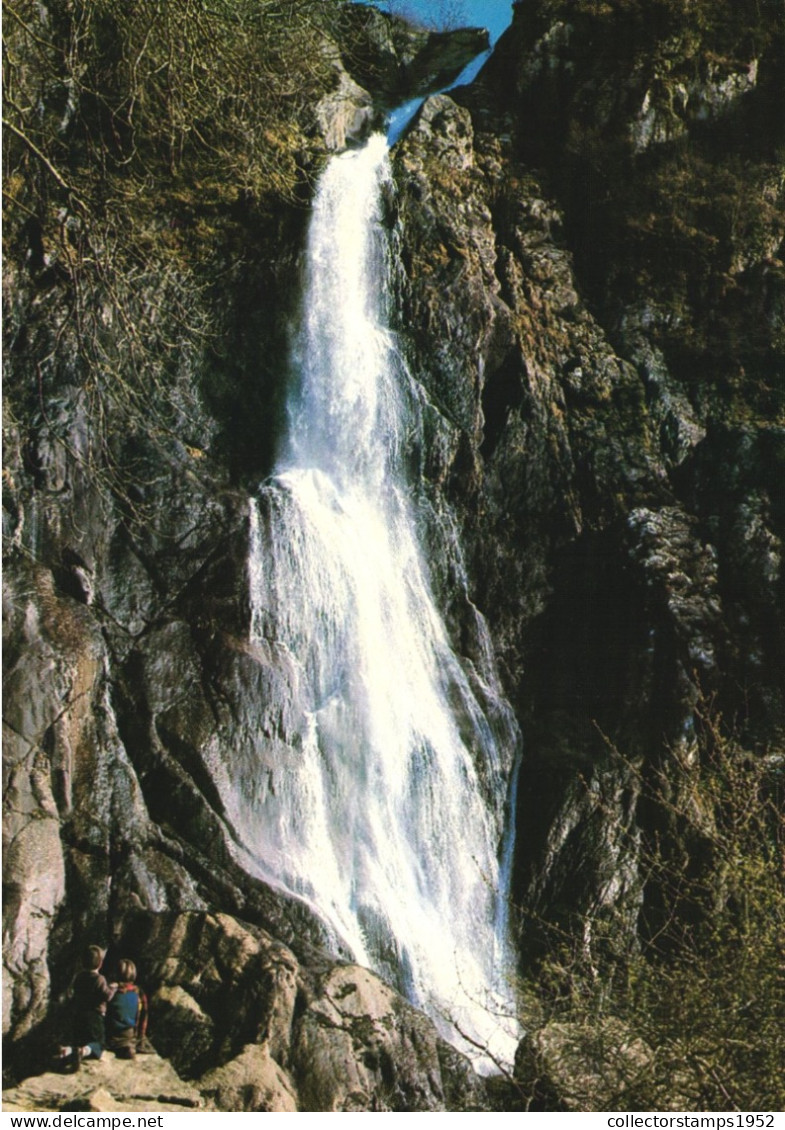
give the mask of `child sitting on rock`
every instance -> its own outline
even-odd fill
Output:
[[[118,982],[117,989],[108,1005],[106,1020],[107,1046],[118,1058],[131,1059],[135,1057],[138,1046],[142,1044],[144,1038],[147,1014],[147,1002],[144,994],[134,983],[136,976],[136,968],[134,962],[126,958],[118,962]]]
[[[82,1060],[90,1058],[100,1059],[106,1044],[105,1017],[108,1003],[113,999],[117,986],[109,983],[100,972],[105,952],[97,945],[89,945],[84,952],[83,967],[77,975],[72,985],[72,996],[74,1011],[74,1045],[60,1048],[58,1059],[63,1066],[78,1070]]]

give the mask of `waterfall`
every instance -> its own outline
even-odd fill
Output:
[[[381,971],[455,1039],[456,1027],[507,1060],[514,1049],[515,1027],[497,1016],[508,1010],[505,896],[512,850],[504,825],[518,730],[498,687],[485,625],[477,612],[475,662],[457,659],[435,601],[418,538],[418,484],[409,481],[407,465],[420,443],[424,394],[409,372],[388,325],[390,255],[381,202],[392,181],[386,140],[378,134],[363,149],[332,158],[320,182],[310,228],[302,324],[292,350],[297,381],[290,398],[288,439],[274,474],[251,503],[250,575],[253,642],[285,656],[299,706],[288,736],[289,753],[260,787],[248,849],[260,860],[260,871],[315,907],[356,961]]]

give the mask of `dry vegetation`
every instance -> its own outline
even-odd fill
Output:
[[[313,105],[335,79],[328,34],[342,4],[317,0],[139,0],[3,0],[4,194],[7,322],[6,419],[49,430],[96,481],[103,481],[137,517],[146,482],[160,462],[206,443],[194,371],[220,344],[212,288],[225,265],[248,254],[248,232],[259,233],[280,206],[304,202],[323,150],[311,126]],[[77,390],[88,425],[84,445],[76,452],[68,420],[58,422],[58,399]]]
[[[573,1087],[572,1106],[585,1109],[732,1111],[778,1111],[785,1105],[785,824],[783,813],[785,760],[782,754],[752,755],[723,732],[722,721],[707,710],[700,718],[696,737],[670,752],[653,777],[626,763],[640,788],[639,812],[649,824],[640,846],[641,902],[638,938],[633,941],[614,920],[575,921],[573,928],[536,923],[536,929],[549,931],[551,948],[528,1000],[536,1000],[546,1038],[533,1044],[522,1102],[535,1108],[564,1101],[565,1095],[554,1093],[554,1080]]]
[[[166,0],[147,0],[131,5],[115,0],[85,2],[8,0],[3,4],[6,38],[4,48],[4,90],[7,133],[7,169],[12,177],[34,158],[57,187],[88,203],[122,203],[169,188],[178,177],[202,192],[287,195],[295,191],[305,163],[296,159],[309,146],[301,124],[308,119],[307,109],[330,76],[323,41],[339,5],[326,5],[323,0]]]

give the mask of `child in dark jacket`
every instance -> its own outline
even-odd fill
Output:
[[[74,1015],[73,1045],[61,1047],[58,1059],[76,1070],[83,1059],[92,1058],[100,1059],[106,1043],[105,1020],[107,1005],[112,999],[117,985],[109,984],[100,971],[105,953],[99,946],[91,945],[86,948],[83,959],[83,967],[76,976],[72,988]]]
[[[135,1057],[138,1044],[143,1040],[147,1009],[145,994],[135,985],[136,969],[134,962],[129,959],[121,959],[118,964],[118,984],[116,992],[108,1005],[106,1018],[107,1046],[118,1058],[131,1059]]]

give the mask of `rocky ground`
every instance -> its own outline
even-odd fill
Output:
[[[86,1061],[77,1074],[47,1073],[29,1078],[4,1093],[4,1109],[49,1110],[78,1109],[106,1110],[213,1109],[232,1111],[426,1111],[483,1109],[488,1097],[466,1059],[439,1037],[434,1024],[365,968],[331,963],[326,957],[302,967],[291,951],[261,932],[224,915],[167,915],[148,921],[147,953],[162,955],[149,967],[151,982],[158,985],[150,997],[150,1036],[161,1055],[139,1055],[134,1062],[118,1060],[109,1052],[98,1062]]]
[[[40,1112],[76,1111],[111,1112],[145,1112],[149,1113],[216,1110],[196,1086],[184,1083],[165,1060],[156,1055],[146,1055],[133,1062],[118,1060],[108,1052],[100,1061],[85,1061],[78,1073],[68,1074],[51,1071],[29,1077],[18,1086],[3,1092],[3,1110],[7,1112],[35,1111]]]

